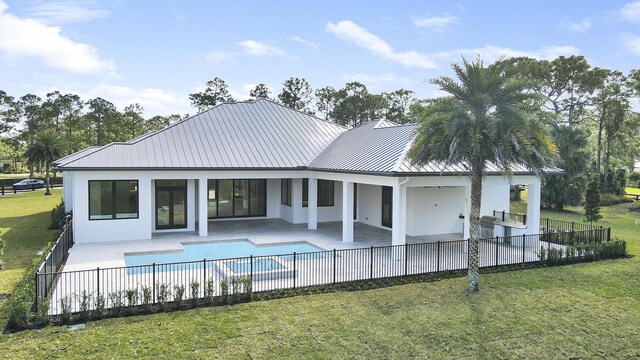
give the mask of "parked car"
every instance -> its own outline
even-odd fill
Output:
[[[35,188],[35,189],[39,189],[44,187],[44,181],[37,179],[24,179],[14,184],[13,185],[13,189],[16,190],[29,190]]]

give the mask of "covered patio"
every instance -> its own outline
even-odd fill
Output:
[[[332,222],[318,223],[316,230],[309,230],[307,224],[292,224],[281,219],[258,219],[256,220],[245,220],[209,222],[208,240],[220,240],[246,238],[257,244],[262,244],[297,241],[306,241],[327,250],[338,249],[358,248],[374,246],[387,246],[392,244],[392,230],[357,222],[353,222],[353,242],[346,242],[342,241],[343,222]],[[410,244],[442,241],[463,240],[463,234],[459,233],[416,236],[406,235],[406,242]],[[160,238],[164,235],[156,235]]]

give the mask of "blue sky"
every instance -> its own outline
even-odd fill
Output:
[[[266,83],[277,95],[284,80],[292,76],[305,77],[314,89],[328,85],[338,88],[350,81],[362,81],[374,93],[401,88],[413,90],[419,98],[438,96],[437,88],[424,83],[428,78],[450,74],[449,63],[460,59],[461,55],[474,58],[479,52],[488,62],[500,56],[529,56],[548,60],[560,55],[584,54],[593,65],[626,71],[640,67],[640,1],[373,1],[325,1],[309,3],[304,1],[99,1],[81,0],[53,1],[22,1],[0,0],[0,88],[15,97],[31,92],[42,96],[53,90],[76,93],[86,99],[101,96],[121,107],[138,101],[146,108],[146,115],[196,112],[189,104],[188,94],[202,89],[205,82],[217,75],[226,81],[234,97],[244,100],[255,83]]]

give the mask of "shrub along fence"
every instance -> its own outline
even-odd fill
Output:
[[[34,309],[37,313],[37,308],[42,299],[46,299],[53,291],[61,269],[67,258],[69,250],[74,245],[73,230],[71,216],[67,215],[65,221],[66,223],[63,228],[61,234],[36,271],[35,282],[35,292],[36,296],[34,302]],[[38,296],[40,294],[40,300]]]
[[[197,261],[108,268],[64,272],[40,270],[35,273],[35,312],[45,314],[61,323],[77,320],[172,309],[211,304],[223,304],[251,300],[254,296],[280,292],[296,292],[327,287],[333,287],[384,279],[394,279],[421,276],[438,276],[450,273],[462,274],[467,267],[467,252],[468,240],[451,241],[274,255],[219,259],[204,259]],[[588,230],[573,231],[571,236],[561,232],[482,239],[480,243],[480,267],[487,269],[509,266],[533,266],[588,261],[626,256],[626,245],[624,241],[610,239],[608,229],[594,227]],[[54,269],[57,261],[52,259]]]

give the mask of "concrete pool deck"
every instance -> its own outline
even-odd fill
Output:
[[[364,248],[372,246],[386,246],[391,245],[391,230],[380,228],[356,222],[354,226],[354,243],[341,242],[342,222],[318,223],[318,230],[307,230],[307,224],[292,224],[280,219],[254,219],[247,220],[209,221],[208,236],[204,237],[199,236],[194,232],[187,232],[155,233],[152,239],[127,241],[87,243],[77,243],[70,249],[68,259],[62,271],[71,271],[126,266],[124,256],[128,253],[172,251],[183,251],[182,243],[247,239],[257,245],[261,245],[297,242],[306,242],[326,250]],[[406,236],[406,242],[410,244],[443,241],[461,240],[463,236],[459,233],[422,236]]]

